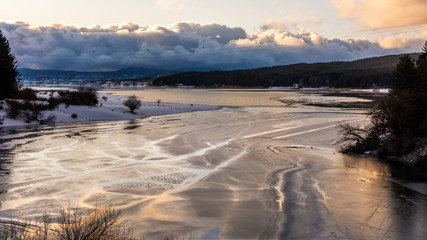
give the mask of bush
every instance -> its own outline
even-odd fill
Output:
[[[74,113],[70,115],[72,116],[71,117],[74,119],[78,118],[78,114]]]
[[[77,105],[94,106],[98,103],[97,94],[96,90],[92,89],[85,89],[81,88],[76,91],[66,91],[58,92],[59,96],[58,100],[60,103],[64,103],[68,106],[69,105]]]
[[[12,100],[8,100],[7,102],[8,108],[6,112],[7,113],[7,117],[12,119],[16,119],[19,115],[21,111],[23,108],[22,104],[17,101]]]
[[[22,103],[18,101],[14,100],[7,100],[8,107],[7,112],[7,117],[14,119],[18,117],[22,117],[26,123],[31,123],[29,122],[36,121],[40,123],[40,124],[44,124],[51,125],[55,123],[56,117],[51,115],[46,118],[43,117],[42,111],[48,110],[48,105],[41,104],[32,102],[27,102]]]
[[[341,135],[344,141],[350,142],[351,143],[341,148],[339,152],[346,153],[355,153],[359,154],[376,148],[380,146],[382,142],[380,136],[381,134],[376,131],[374,127],[371,126],[367,128],[362,128],[364,127],[350,125],[349,123],[338,123],[338,130]]]
[[[37,100],[37,91],[33,89],[29,88],[24,88],[20,90],[19,90],[17,94],[16,98],[23,99],[21,100],[28,101]]]
[[[128,240],[133,239],[131,235],[131,230],[124,227],[120,222],[122,211],[116,210],[109,207],[105,208],[97,208],[89,213],[86,217],[81,209],[73,209],[69,208],[65,210],[61,210],[58,218],[53,218],[46,214],[43,217],[41,222],[32,224],[14,223],[16,224],[4,224],[0,225],[0,239],[13,240],[13,239],[26,240],[37,240],[41,239],[46,240]]]
[[[129,108],[130,112],[133,113],[135,109],[139,109],[141,106],[141,101],[137,99],[138,98],[134,95],[131,96],[130,95],[126,101],[124,101],[123,105]]]
[[[37,120],[40,124],[45,125],[54,125],[56,121],[56,117],[52,115],[50,115],[46,118],[42,119],[40,118]]]
[[[49,110],[53,110],[57,108],[61,102],[60,99],[56,98],[52,96],[48,99],[48,108]]]

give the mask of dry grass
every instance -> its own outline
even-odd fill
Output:
[[[133,239],[131,230],[123,226],[120,222],[122,212],[109,207],[104,208],[97,208],[89,213],[88,215],[84,215],[82,209],[73,209],[69,208],[65,210],[60,211],[59,217],[55,218],[45,214],[39,223],[24,223],[8,222],[0,224],[0,239],[9,240],[128,240]]]

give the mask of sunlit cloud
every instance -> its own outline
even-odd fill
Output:
[[[277,20],[271,19],[269,20],[268,20],[261,26],[261,30],[266,31],[264,30],[274,29],[278,30],[287,31],[288,29],[288,28],[285,23],[282,22]]]
[[[221,70],[250,68],[308,62],[351,60],[367,57],[406,52],[417,51],[422,46],[422,42],[382,38],[375,42],[371,42],[365,39],[328,39],[307,28],[300,27],[293,31],[289,30],[285,24],[274,20],[268,20],[261,28],[260,32],[249,34],[242,28],[216,24],[177,23],[167,26],[141,26],[131,23],[103,26],[98,25],[85,27],[71,26],[60,24],[45,26],[36,26],[23,22],[16,22],[12,23],[0,22],[0,26],[5,36],[10,40],[12,51],[16,55],[20,68],[73,70],[90,71],[113,70],[132,67],[156,68],[168,70],[203,69]]]
[[[378,42],[381,47],[386,49],[401,48],[405,47],[408,42],[408,40],[401,34],[397,36],[388,36],[382,37],[381,35],[378,39]]]
[[[427,22],[427,1],[423,0],[374,0],[376,1],[368,0],[331,0],[332,4],[338,11],[340,18],[350,18],[355,19],[363,26],[372,29],[392,28],[419,25],[425,25]]]
[[[160,7],[161,9],[166,10],[182,10],[185,8],[183,2],[182,4],[183,0],[156,0],[156,5]]]
[[[407,36],[403,34],[399,34],[390,36],[379,36],[377,41],[382,48],[387,49],[400,49],[411,48],[411,46],[417,46],[415,45],[421,46],[427,39],[427,31],[425,30],[426,31],[421,31],[414,35]]]

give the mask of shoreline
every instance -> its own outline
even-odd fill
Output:
[[[123,105],[123,101],[129,96],[119,95],[114,95],[110,93],[98,92],[99,103],[95,106],[79,106],[71,105],[67,107],[63,104],[60,104],[54,111],[43,111],[43,117],[55,116],[56,118],[54,125],[61,124],[80,123],[102,121],[116,121],[142,119],[147,117],[198,111],[209,111],[221,109],[223,107],[217,106],[212,106],[196,104],[166,103],[145,102],[141,101],[141,107],[135,110],[134,114],[130,113],[129,109]],[[0,124],[0,128],[4,128],[28,126],[37,126],[42,124],[34,121],[26,124],[23,119],[12,119],[7,117],[4,109],[0,111],[0,119],[3,119],[2,124]],[[42,91],[38,93],[39,97],[43,97],[48,93]],[[72,114],[77,114],[77,117],[73,118]],[[106,100],[102,99],[106,96]]]
[[[141,108],[135,110],[135,114],[131,114],[128,108],[123,105],[124,100],[130,95],[132,95],[132,89],[115,91],[105,89],[97,92],[97,96],[99,103],[95,106],[79,106],[71,105],[67,108],[64,104],[60,104],[54,111],[43,111],[43,118],[53,115],[56,119],[53,125],[73,123],[78,123],[100,121],[114,121],[140,119],[152,116],[156,116],[187,112],[202,111],[207,111],[218,110],[227,106],[219,104],[211,105],[208,102],[201,102],[197,104],[183,100],[184,101],[176,101],[166,98],[164,104],[162,101],[159,105],[156,101],[157,96],[137,96],[141,102]],[[27,126],[37,126],[42,124],[35,121],[30,123],[26,123],[21,119],[13,119],[7,118],[4,108],[0,113],[0,128]],[[316,107],[333,107],[348,108],[351,106],[336,105],[332,103],[316,105],[316,99],[308,100],[304,98],[301,100],[295,99],[291,100],[283,99],[278,99],[279,102],[287,107],[296,103],[302,104],[307,101],[308,105]],[[36,87],[38,98],[48,98],[53,89],[48,88],[44,89],[37,89]],[[345,90],[351,97],[361,98],[364,104],[369,104],[367,100],[361,96],[360,97],[357,92]],[[314,94],[321,96],[328,93],[330,89],[323,89],[320,91],[310,91],[308,97]],[[276,89],[259,89],[262,91],[277,91]],[[362,93],[362,95],[368,95],[371,93]],[[78,116],[75,118],[72,117],[73,114]],[[288,90],[285,91],[293,92],[294,90]],[[228,91],[231,89],[222,89]],[[278,91],[284,91],[280,89]]]

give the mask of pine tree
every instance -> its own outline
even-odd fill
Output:
[[[10,46],[8,41],[0,29],[0,99],[8,98],[13,96],[17,91],[19,87],[19,80],[20,74],[17,69],[17,63],[14,56],[11,52]]]
[[[405,54],[406,55],[402,56],[393,73],[392,83],[391,84],[390,95],[394,96],[399,95],[403,91],[415,89],[417,84],[417,71],[413,59],[411,59],[409,55]]]
[[[426,40],[424,47],[423,45],[422,51],[417,61],[417,70],[419,85],[420,98],[422,98],[422,101],[420,101],[421,110],[420,114],[425,114],[420,118],[422,118],[421,123],[421,131],[426,133],[427,135],[427,42]]]
[[[423,46],[421,54],[420,53],[419,57],[417,61],[417,63],[418,67],[421,63],[426,61],[427,59],[427,41],[426,41],[424,46]]]
[[[420,82],[420,86],[422,89],[426,98],[427,98],[427,42],[426,40],[424,47],[423,45],[422,51],[417,61],[417,69],[418,77]]]
[[[427,42],[421,54],[416,62],[407,55],[402,56],[393,73],[393,77],[390,92],[389,94],[380,105],[379,109],[382,114],[382,116],[386,121],[388,128],[393,135],[398,136],[417,136],[425,134],[424,123],[425,116],[427,112],[426,86],[427,58]]]

